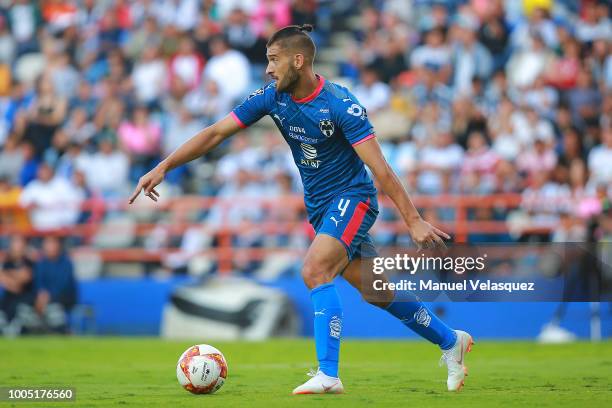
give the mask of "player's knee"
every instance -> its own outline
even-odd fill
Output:
[[[333,275],[327,271],[325,266],[320,263],[316,262],[310,262],[306,261],[302,269],[302,276],[305,283],[308,288],[312,289],[324,284],[332,281]]]

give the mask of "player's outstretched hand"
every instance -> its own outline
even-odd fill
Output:
[[[138,196],[142,190],[144,190],[144,194],[150,198],[154,201],[157,201],[160,195],[155,189],[156,186],[160,184],[163,180],[165,176],[165,171],[159,167],[156,167],[140,178],[137,186],[132,194],[129,199],[129,204],[132,204]]]
[[[408,225],[410,235],[417,246],[418,246],[419,250],[424,247],[427,248],[435,248],[446,249],[446,245],[442,239],[450,239],[449,235],[420,218]]]

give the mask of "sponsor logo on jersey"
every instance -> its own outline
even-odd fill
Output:
[[[254,97],[259,95],[263,95],[264,93],[264,89],[262,88],[260,88],[258,89],[249,95],[247,99],[250,99]]]
[[[289,129],[291,132],[295,132],[299,133],[306,134],[306,132],[305,128],[296,126],[289,125]]]
[[[309,144],[304,143],[300,143],[300,147],[301,147],[304,158],[300,160],[300,164],[314,168],[318,168],[321,162],[320,160],[316,160],[318,153],[315,147]]]
[[[349,108],[348,106],[347,113],[348,113],[354,116],[361,116],[363,113],[363,109],[360,105],[353,103]]]
[[[333,135],[335,128],[333,122],[330,120],[323,120],[319,121],[319,127],[321,131],[326,137],[330,137]]]
[[[334,338],[339,339],[341,335],[342,325],[340,318],[337,316],[333,316],[329,324],[330,332],[330,336]]]

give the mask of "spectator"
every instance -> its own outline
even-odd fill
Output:
[[[49,235],[44,238],[42,248],[42,256],[35,266],[35,282],[36,298],[34,304],[34,310],[37,315],[32,314],[32,318],[28,321],[30,329],[56,333],[68,333],[68,314],[77,301],[77,287],[71,259],[63,249],[59,238]]]
[[[193,90],[199,85],[201,78],[204,65],[204,58],[195,51],[195,45],[193,41],[190,37],[186,36],[180,39],[178,52],[169,59],[169,74],[171,82],[177,80],[189,90]]]
[[[86,144],[95,134],[97,129],[93,123],[89,121],[87,111],[83,108],[77,107],[72,110],[68,120],[60,130],[66,137],[69,142],[80,144]]]
[[[19,184],[19,176],[24,164],[25,158],[22,150],[18,144],[17,138],[13,137],[9,137],[0,152],[0,177],[4,177],[13,184]]]
[[[424,44],[415,48],[412,52],[410,58],[410,62],[413,69],[424,67],[438,71],[443,70],[450,71],[451,61],[451,51],[445,43],[444,33],[442,29],[436,28],[425,34],[425,40]]]
[[[509,31],[504,19],[502,1],[492,1],[489,12],[484,17],[483,23],[480,27],[478,34],[479,40],[489,51],[493,58],[493,71],[497,71],[503,68],[506,63],[509,56],[508,48],[509,44]]]
[[[198,89],[192,91],[186,95],[183,103],[192,115],[203,121],[202,125],[210,124],[223,118],[231,109],[232,104],[230,98],[226,95],[221,93],[220,87],[214,80],[210,79],[203,82]]]
[[[76,96],[80,80],[80,74],[71,64],[69,55],[65,52],[60,52],[53,60],[48,63],[47,69],[50,75],[50,80],[52,81],[55,94],[59,97],[69,100],[75,96]]]
[[[60,177],[54,177],[54,171],[48,164],[43,164],[39,166],[37,179],[27,184],[23,190],[19,201],[21,206],[29,210],[31,223],[34,228],[41,231],[47,231],[74,225],[78,218],[80,205],[83,199],[76,188],[68,181]]]
[[[536,173],[552,171],[557,162],[557,157],[552,147],[546,139],[537,138],[534,142],[532,147],[520,153],[517,159],[517,165],[518,169],[529,177],[533,177]]]
[[[553,86],[562,90],[568,90],[575,86],[580,69],[580,47],[578,43],[570,39],[562,45],[562,57],[554,61],[549,67],[544,74],[547,81]]]
[[[252,17],[252,23],[256,35],[262,36],[269,31],[275,31],[291,23],[290,0],[259,0],[257,6],[253,12]]]
[[[20,153],[23,158],[23,165],[20,172],[19,177],[19,184],[23,187],[30,183],[31,181],[35,179],[38,173],[38,169],[40,164],[40,160],[35,156],[35,151],[33,145],[29,142],[25,141],[20,146]]]
[[[76,95],[70,100],[70,109],[73,110],[77,108],[84,110],[86,114],[86,117],[88,120],[93,118],[95,114],[96,110],[98,106],[98,101],[92,93],[92,89],[91,85],[87,82],[83,80],[79,84]]]
[[[464,151],[459,145],[454,142],[450,133],[444,132],[435,134],[432,146],[425,146],[421,151],[419,158],[419,190],[424,193],[429,194],[438,194],[442,192],[444,184],[445,173],[452,173],[460,168],[464,155]]]
[[[163,0],[156,2],[153,6],[153,10],[161,26],[166,26],[171,25],[175,26],[182,31],[189,31],[195,27],[199,13],[198,0]]]
[[[499,158],[495,152],[487,145],[487,141],[484,135],[480,132],[475,131],[470,134],[468,138],[468,146],[463,163],[461,167],[461,178],[477,177],[479,182],[473,186],[480,193],[491,193],[494,189],[494,175],[497,163]]]
[[[567,95],[569,107],[572,114],[572,119],[577,126],[582,127],[592,124],[597,124],[598,118],[602,104],[602,97],[600,92],[594,85],[591,74],[588,70],[583,69],[579,72],[576,87],[569,90]]]
[[[361,83],[355,87],[353,92],[355,96],[363,105],[367,109],[368,113],[373,114],[384,109],[389,105],[391,93],[389,86],[379,80],[377,73],[373,67],[366,67],[361,74]]]
[[[478,40],[476,29],[478,28],[471,23],[467,22],[456,28],[457,42],[454,47],[452,59],[454,68],[453,85],[455,92],[461,95],[471,95],[473,91],[471,88],[473,78],[488,79],[492,72],[493,64],[491,54]]]
[[[11,228],[15,228],[18,230],[23,230],[29,226],[27,214],[24,210],[19,207],[19,200],[21,193],[21,188],[14,184],[11,184],[7,178],[0,176],[0,225]],[[0,247],[2,244],[3,238],[0,235]]]
[[[510,84],[515,87],[520,88],[528,86],[534,82],[537,77],[541,75],[552,62],[554,57],[552,53],[545,45],[541,37],[536,35],[531,38],[530,45],[520,48],[515,52],[511,56],[506,67],[507,76]]]
[[[77,161],[77,169],[83,172],[86,180],[87,186],[92,192],[104,198],[118,198],[125,194],[128,186],[129,166],[129,157],[123,152],[116,149],[113,140],[106,138],[101,138],[98,143],[98,150],[94,153]]]
[[[578,40],[584,43],[590,43],[599,39],[605,39],[609,40],[612,36],[612,23],[609,18],[609,6],[604,3],[598,4],[595,2],[585,2],[582,14],[582,19],[579,20],[576,26],[576,36]]]
[[[39,27],[42,21],[40,10],[35,2],[28,0],[16,0],[14,4],[9,8],[8,15],[9,24],[13,35],[17,43],[17,55],[21,55],[30,52],[34,52],[38,50],[38,43],[36,37]]]
[[[9,65],[12,64],[14,57],[16,53],[16,42],[14,38],[11,34],[8,27],[6,19],[4,15],[0,15],[0,64],[5,64]]]
[[[266,63],[265,53],[266,51],[266,41],[262,37],[257,35],[252,25],[249,20],[249,16],[245,10],[241,8],[235,8],[229,14],[223,29],[223,33],[231,47],[245,55],[249,61],[261,65]]]
[[[14,236],[11,240],[7,256],[2,263],[0,269],[0,289],[3,289],[4,293],[0,293],[0,333],[7,335],[18,335],[21,331],[21,321],[18,312],[20,305],[26,305],[33,306],[36,293],[34,285],[33,272],[34,262],[28,251],[26,239],[20,236]]]
[[[211,40],[210,47],[212,55],[204,71],[204,80],[214,80],[218,85],[223,95],[233,101],[235,101],[247,94],[250,86],[250,65],[245,56],[238,51],[230,49],[226,39],[222,36],[216,36]],[[233,80],[226,80],[229,78]]]
[[[122,150],[129,154],[132,159],[132,169],[131,180],[137,180],[142,174],[150,169],[159,158],[161,143],[161,127],[151,119],[149,115],[149,110],[144,106],[138,106],[133,110],[130,121],[124,121],[120,126],[118,130],[118,136]]]
[[[21,122],[21,129],[23,133],[23,138],[32,143],[37,157],[41,157],[45,150],[51,146],[51,142],[56,129],[61,125],[65,118],[67,113],[67,100],[61,97],[55,93],[51,80],[46,75],[38,79],[36,96]]]
[[[612,127],[608,127],[602,131],[602,143],[596,147],[592,148],[588,156],[588,167],[591,175],[588,183],[592,186],[599,184],[611,185],[612,181]]]
[[[157,105],[164,89],[164,85],[166,80],[167,70],[163,60],[159,57],[159,50],[155,47],[151,46],[144,49],[141,59],[135,65],[132,74],[132,79],[137,101],[148,106],[152,107]]]

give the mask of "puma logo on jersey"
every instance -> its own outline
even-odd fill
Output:
[[[339,220],[336,220],[334,216],[333,216],[329,219],[335,222],[336,228],[338,225],[342,220],[343,219]]]
[[[281,127],[283,126],[283,121],[287,118],[283,117],[281,118],[278,114],[274,114],[273,117],[275,119],[279,122]]]

